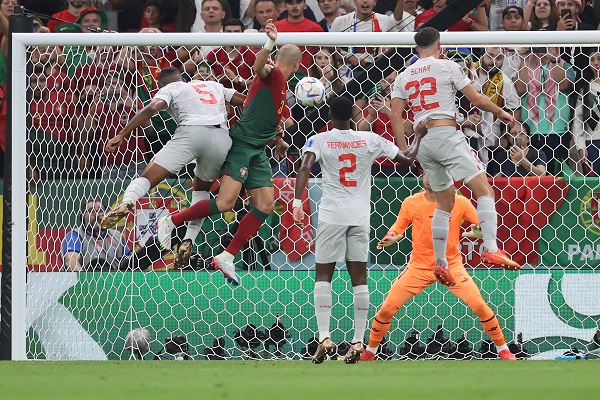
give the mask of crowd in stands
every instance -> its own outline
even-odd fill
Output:
[[[149,125],[125,142],[117,154],[105,155],[103,146],[157,91],[157,77],[160,70],[170,66],[180,68],[187,79],[216,80],[245,94],[253,79],[252,65],[258,48],[243,46],[206,46],[184,47],[39,46],[30,49],[28,105],[28,122],[30,154],[28,174],[31,180],[74,178],[129,178],[139,175],[151,154],[155,154],[169,138],[176,126],[165,111],[154,117]],[[510,129],[488,113],[478,111],[463,98],[458,99],[460,113],[457,122],[491,176],[560,175],[566,161],[577,174],[600,174],[600,107],[597,100],[600,89],[600,49],[588,47],[499,48],[491,47],[482,49],[446,48],[446,57],[459,63],[480,90],[493,101],[513,114],[520,123]],[[233,33],[262,31],[268,19],[274,19],[279,32],[412,32],[446,7],[447,0],[412,0],[382,1],[388,9],[378,8],[376,0],[199,0],[192,1],[142,0],[2,0],[0,8],[0,147],[5,150],[6,105],[4,101],[9,18],[18,3],[35,14],[33,31],[42,33],[114,31],[119,32],[218,32]],[[450,27],[449,31],[595,30],[600,27],[600,1],[570,0],[485,0],[463,18]],[[289,128],[306,115],[306,111],[295,105],[292,90],[301,77],[312,76],[322,80],[328,94],[343,91],[358,72],[372,68],[388,49],[364,47],[338,48],[303,46],[302,66],[290,82],[284,125]],[[354,121],[358,129],[371,130],[389,139],[393,138],[390,120],[390,88],[396,76],[395,71],[355,98],[356,109]],[[416,175],[416,170],[383,159],[373,169],[373,176]],[[293,145],[288,159],[273,159],[274,173],[279,176],[294,175]],[[296,132],[289,135],[304,135],[291,141],[301,145],[312,132]],[[235,123],[239,110],[232,109],[230,122]],[[49,154],[42,159],[35,154]]]

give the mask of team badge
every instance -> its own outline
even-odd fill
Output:
[[[243,177],[247,174],[248,170],[248,168],[246,167],[242,167],[241,169],[240,167],[239,173],[241,177]]]

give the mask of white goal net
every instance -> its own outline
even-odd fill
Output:
[[[138,202],[133,213],[116,227],[108,239],[92,235],[91,245],[83,240],[93,229],[97,214],[115,205],[126,188],[171,136],[176,123],[163,111],[125,141],[115,155],[106,155],[104,146],[157,92],[157,73],[170,66],[181,69],[187,79],[216,80],[245,94],[253,77],[251,65],[257,50],[265,42],[265,34],[101,34],[15,34],[14,57],[13,173],[14,178],[13,325],[20,358],[38,359],[219,358],[304,358],[312,353],[317,332],[312,299],[314,280],[314,237],[321,191],[320,172],[315,168],[308,190],[311,224],[302,231],[292,225],[291,206],[299,149],[308,137],[327,128],[327,104],[308,109],[296,104],[293,94],[294,83],[306,74],[322,79],[329,96],[343,95],[353,99],[357,126],[391,139],[390,88],[398,72],[414,61],[412,34],[280,34],[277,44],[292,43],[307,46],[311,59],[290,82],[284,122],[290,147],[286,158],[271,157],[277,204],[274,212],[236,260],[242,284],[234,289],[210,267],[210,258],[225,249],[249,205],[243,196],[232,211],[206,220],[195,243],[190,265],[182,271],[172,270],[173,252],[159,250],[154,241],[157,219],[168,212],[190,206],[193,165],[159,184]],[[584,35],[549,32],[471,34],[443,33],[444,56],[459,63],[481,91],[520,120],[515,133],[459,97],[459,121],[466,138],[485,164],[495,191],[501,247],[525,267],[519,272],[486,268],[479,261],[480,240],[464,239],[460,243],[468,269],[497,316],[509,343],[520,341],[528,357],[553,357],[573,347],[592,351],[600,313],[600,217],[600,126],[600,62],[600,33],[593,31]],[[489,344],[476,316],[441,285],[434,284],[408,303],[393,319],[384,354],[387,358],[451,356],[462,337],[467,339],[474,357],[486,357]],[[368,283],[370,291],[370,321],[411,252],[411,231],[396,245],[376,251],[376,244],[393,224],[404,197],[423,189],[419,170],[380,160],[374,165]],[[350,341],[352,328],[352,286],[343,264],[333,278],[332,340],[340,344]],[[438,352],[410,353],[413,330],[424,348],[440,326],[451,345]],[[349,71],[344,62],[345,51],[365,46],[376,62]],[[82,254],[85,245],[101,247],[91,257]],[[230,124],[240,116],[240,109],[230,108]],[[456,188],[464,196],[472,195],[459,181]]]

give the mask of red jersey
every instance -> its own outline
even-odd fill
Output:
[[[233,71],[238,76],[246,80],[252,77],[253,73],[251,67],[255,63],[256,55],[252,50],[244,46],[238,49],[239,53],[235,58],[231,59],[224,47],[220,47],[210,52],[205,58],[213,63],[212,68],[216,76],[223,76],[220,82],[224,87],[233,88],[241,92],[245,91],[245,86],[232,85],[232,81],[224,74],[224,69],[227,68]]]
[[[415,19],[415,26],[414,24],[415,32],[419,26],[423,24],[437,13],[432,7],[417,16]],[[472,29],[470,25],[469,25],[461,19],[449,27],[447,31],[471,31]]]
[[[299,22],[291,22],[285,19],[275,22],[276,29],[280,32],[323,32],[322,26],[306,18],[301,21]],[[298,46],[302,52],[302,63],[300,69],[305,72],[306,72],[314,62],[314,55],[317,49],[317,46]]]
[[[244,108],[240,119],[230,130],[230,136],[241,141],[257,146],[263,146],[270,142],[276,135],[276,129],[281,120],[286,104],[287,81],[284,75],[277,67],[273,66],[271,72],[264,78],[255,77],[251,85],[244,104]]]
[[[129,107],[125,107],[116,110],[112,110],[107,106],[100,104],[97,107],[94,119],[97,127],[96,136],[100,144],[100,148],[103,149],[109,139],[115,137],[135,115],[135,111]],[[144,160],[145,147],[142,135],[136,137],[136,130],[129,137],[122,142],[120,147],[116,152],[107,154],[106,152],[102,152],[103,159],[106,165],[112,165],[118,167],[129,164],[133,161],[139,161]]]
[[[146,62],[144,60],[138,61],[137,65],[138,79],[140,84],[143,85],[152,97],[155,95],[158,90],[157,84],[159,75],[162,70],[169,67],[174,67],[179,68],[181,64],[177,57],[176,51],[169,51],[164,54],[164,56],[157,60],[155,65],[150,65]]]
[[[32,100],[30,104],[30,114],[33,118],[33,126],[38,130],[46,133],[63,142],[73,141],[71,126],[72,120],[77,117],[77,111],[70,95],[64,92],[50,91],[46,99],[36,100]]]
[[[69,9],[66,9],[52,15],[54,17],[70,22],[75,22],[78,18],[78,16],[72,14],[67,10]],[[61,25],[66,23],[54,20],[49,20],[47,24],[48,29],[49,28],[50,32],[55,32],[57,25]]]

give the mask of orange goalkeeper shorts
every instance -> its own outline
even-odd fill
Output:
[[[401,307],[411,298],[419,294],[428,286],[438,281],[434,275],[433,267],[425,269],[416,267],[409,264],[406,268],[393,283],[387,296],[385,301],[393,303],[396,307]],[[475,296],[481,297],[480,290],[467,272],[462,263],[450,263],[450,271],[456,283],[456,286],[447,288],[457,297],[466,303]]]

